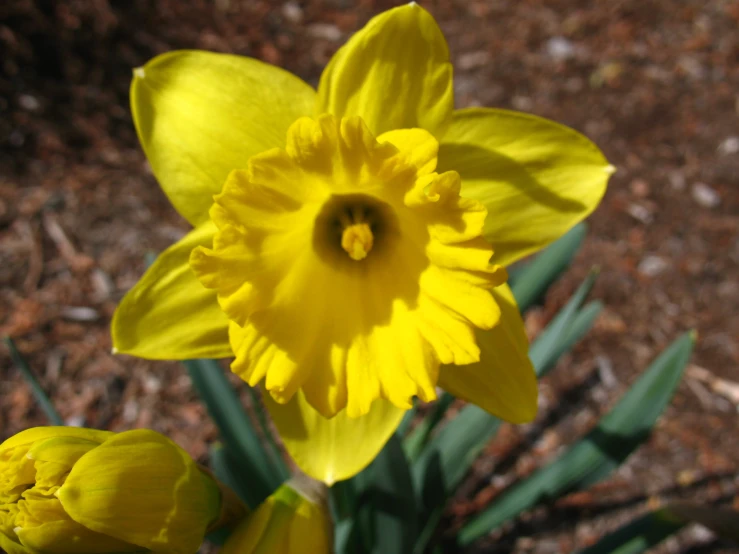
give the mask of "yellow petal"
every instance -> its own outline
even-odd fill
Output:
[[[533,367],[528,356],[528,342],[521,317],[510,289],[506,284],[491,291],[501,310],[500,321],[492,330],[476,330],[477,343],[480,348],[480,362],[460,366],[450,365],[442,366],[439,381],[440,386],[454,395],[477,405],[497,417],[515,423],[525,423],[535,419],[537,408],[537,383]]]
[[[418,127],[426,129],[436,136],[441,136],[449,122],[453,106],[452,71],[447,44],[436,22],[428,12],[414,2],[384,12],[375,17],[337,52],[325,69],[320,80],[317,107],[317,113],[329,113],[343,117],[360,115],[375,135],[391,130]]]
[[[484,231],[485,238],[493,245],[494,253],[491,263],[508,265],[554,241],[593,211],[603,197],[608,179],[614,170],[597,147],[584,136],[567,127],[539,117],[506,110],[475,108],[456,111],[439,152],[439,171],[455,170],[462,176],[462,195],[482,202],[488,210]]]
[[[65,438],[78,439],[100,443],[113,436],[112,432],[90,429],[73,427],[55,426],[46,426],[27,429],[9,438],[0,445],[0,456],[6,451],[15,448],[25,446],[29,447],[36,442],[54,438]]]
[[[198,246],[210,246],[216,230],[214,223],[208,222],[193,230],[180,241],[162,253],[139,281],[125,296],[115,312],[112,323],[113,346],[116,352],[152,359],[224,358],[232,355],[228,340],[228,322],[217,301],[215,291],[207,289],[197,280],[188,262],[191,251]]]
[[[206,220],[213,195],[219,192],[229,172],[234,169],[244,168],[249,157],[265,150],[285,144],[286,130],[299,116],[312,114],[316,94],[310,86],[286,71],[250,58],[199,51],[174,51],[154,58],[143,67],[135,70],[131,90],[132,111],[139,138],[156,177],[175,208],[194,226]]]
[[[439,147],[439,142],[428,132],[422,129],[414,128],[412,129],[399,129],[386,132],[376,138],[379,143],[389,143],[396,147],[409,165],[416,167],[418,176],[432,173],[436,167]]]
[[[168,438],[149,430],[141,429],[118,434],[79,459],[57,494],[65,510],[74,520],[95,531],[158,552],[177,554],[192,554],[197,551],[210,524],[218,518],[220,507],[220,494],[215,482],[200,471],[192,459]]]
[[[37,526],[19,529],[17,533],[20,541],[34,552],[41,552],[45,554],[89,554],[141,552],[141,547],[95,532],[74,521],[68,519],[47,522]]]
[[[23,546],[0,531],[0,551],[4,552],[8,554],[34,554],[29,550]]]
[[[344,410],[329,420],[309,405],[302,392],[298,392],[287,404],[279,404],[268,394],[263,395],[266,406],[288,451],[300,469],[310,476],[329,484],[352,477],[366,467],[376,456],[400,423],[405,411],[382,399],[374,401],[368,414],[358,418],[349,418]]]

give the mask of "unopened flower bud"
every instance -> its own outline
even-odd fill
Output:
[[[332,550],[332,536],[331,521],[326,502],[326,489],[324,484],[302,476],[286,483],[262,503],[258,509],[243,520],[229,537],[222,550],[222,554],[329,554]]]
[[[201,471],[187,453],[165,436],[150,430],[136,430],[118,433],[67,427],[38,427],[21,432],[0,445],[0,547],[10,554],[51,553],[119,553],[147,551],[180,554],[195,554],[206,532],[219,518],[222,511],[221,493],[217,482],[209,475]]]

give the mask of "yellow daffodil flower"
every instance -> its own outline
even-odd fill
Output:
[[[499,109],[453,109],[452,69],[445,39],[431,15],[414,3],[379,14],[338,51],[323,73],[317,91],[293,75],[250,58],[194,51],[173,52],[158,57],[135,71],[130,97],[137,131],[154,173],[173,204],[195,229],[163,253],[122,301],[113,320],[113,342],[117,352],[155,359],[236,357],[231,368],[250,384],[263,386],[267,407],[291,455],[305,472],[328,483],[349,477],[368,464],[391,435],[414,397],[433,401],[437,385],[510,422],[528,422],[536,415],[536,383],[521,318],[506,280],[504,267],[554,241],[597,207],[613,169],[593,143],[571,129],[534,116]]]
[[[42,427],[25,430],[0,444],[0,547],[10,554],[64,553],[120,553],[145,551],[190,554],[197,552],[207,530],[217,522],[224,511],[234,518],[243,516],[245,510],[222,506],[221,493],[215,480],[200,470],[192,459],[168,438],[150,430],[135,430],[117,434],[109,432],[67,427]]]
[[[280,487],[251,514],[246,517],[232,532],[221,550],[222,554],[328,554],[332,551],[333,531],[326,501],[326,491],[323,485],[301,478],[291,480]]]

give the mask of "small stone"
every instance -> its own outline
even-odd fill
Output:
[[[575,48],[571,41],[561,36],[553,37],[546,42],[546,52],[552,59],[559,62],[561,61],[565,61],[575,56]]]
[[[639,198],[645,198],[649,193],[649,185],[645,180],[641,179],[634,179],[630,184],[630,188],[632,193]]]
[[[62,309],[61,314],[65,319],[78,322],[89,322],[96,321],[100,317],[98,313],[95,309],[88,307],[69,306]]]
[[[37,98],[31,95],[23,94],[19,96],[18,100],[20,107],[28,111],[34,112],[38,110],[40,106],[40,103]]]
[[[631,203],[627,208],[627,213],[637,220],[644,224],[648,224],[652,222],[653,216],[650,210],[644,206],[637,204]]]
[[[679,58],[677,65],[679,71],[680,71],[692,79],[698,81],[706,79],[708,72],[705,66],[701,63],[699,59],[690,55],[684,55]]]
[[[730,155],[734,154],[739,153],[739,136],[731,136],[722,141],[717,149],[720,154],[725,155]]]
[[[717,192],[712,188],[704,183],[695,183],[692,188],[692,196],[695,201],[702,206],[708,208],[714,208],[721,204],[721,199]]]
[[[677,191],[683,191],[686,187],[686,179],[683,173],[677,170],[668,173],[668,179],[670,184],[673,189]]]
[[[719,297],[729,300],[733,298],[739,298],[739,284],[733,281],[725,281],[717,286],[716,290]]]
[[[125,422],[131,423],[137,419],[139,411],[139,406],[137,401],[132,399],[127,401],[124,405],[122,416]]]
[[[85,417],[81,415],[75,415],[68,417],[65,421],[65,425],[71,427],[83,427],[85,424]]]
[[[334,42],[341,40],[342,34],[340,30],[336,25],[324,23],[317,23],[309,26],[308,25],[307,32],[311,38],[322,39]]]
[[[649,255],[642,259],[637,268],[637,271],[641,274],[647,277],[655,277],[665,271],[669,266],[668,262],[658,256],[653,255]]]
[[[145,393],[150,395],[155,394],[160,391],[162,387],[162,383],[160,379],[154,376],[148,375],[143,379],[143,389]]]
[[[596,363],[600,379],[606,389],[612,389],[619,383],[613,371],[613,365],[611,359],[604,355],[596,355]]]
[[[489,63],[491,58],[489,53],[485,51],[477,51],[473,52],[470,52],[460,55],[457,60],[456,67],[464,71],[470,70],[484,66]]]
[[[295,24],[299,23],[303,18],[303,11],[299,4],[295,1],[292,0],[285,3],[282,7],[282,15],[290,22]]]
[[[715,540],[716,536],[714,532],[707,528],[700,525],[696,525],[691,528],[690,533],[694,541],[701,543],[708,543],[711,541]]]
[[[114,285],[109,275],[99,268],[95,268],[91,273],[90,278],[93,291],[93,299],[97,302],[102,302],[109,299],[114,291]]]
[[[522,111],[532,111],[534,104],[531,98],[524,96],[520,95],[516,95],[512,97],[511,102],[512,106],[517,110]]]

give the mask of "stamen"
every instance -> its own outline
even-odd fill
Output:
[[[353,260],[360,261],[364,259],[372,249],[374,239],[372,231],[368,223],[363,222],[352,224],[343,228],[341,242],[341,246]]]

